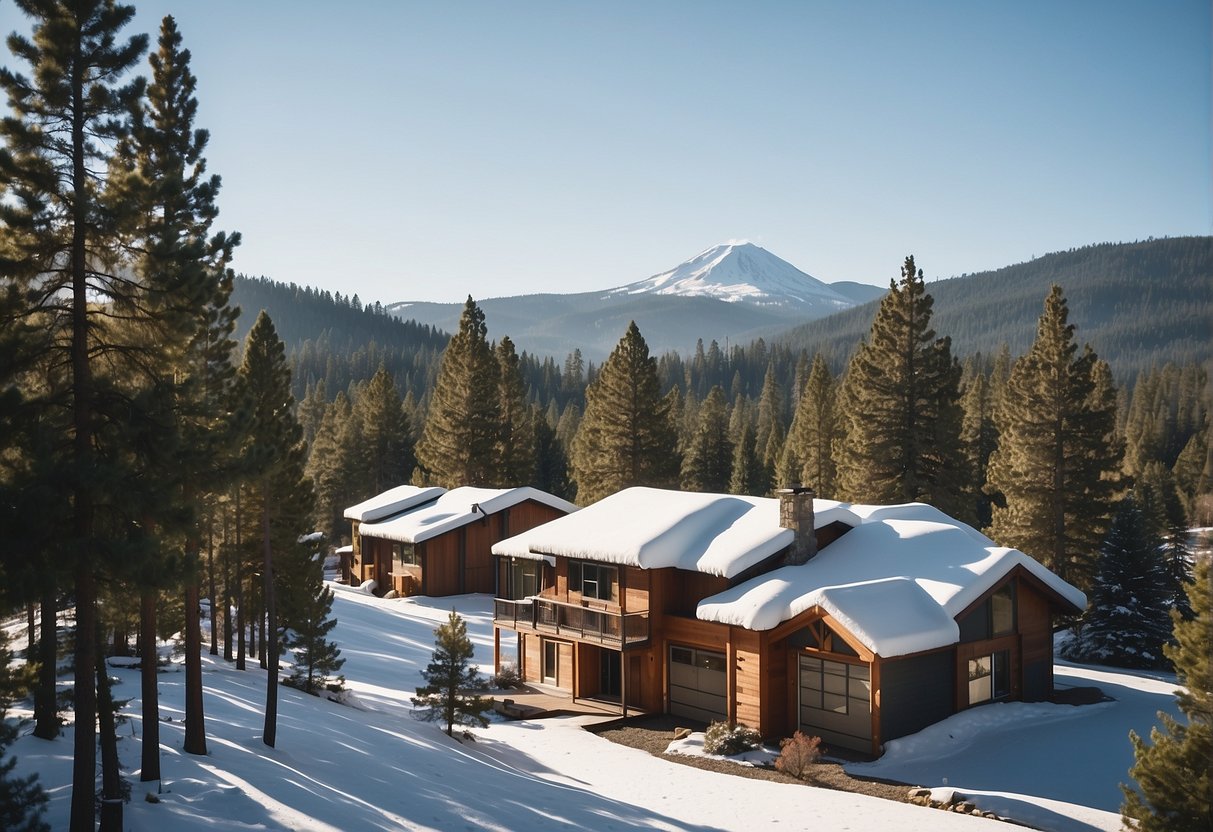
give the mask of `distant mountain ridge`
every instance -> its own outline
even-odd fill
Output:
[[[737,343],[774,335],[794,325],[847,309],[885,293],[882,288],[849,283],[834,288],[750,242],[731,242],[709,248],[672,269],[639,281],[603,291],[572,294],[544,294],[478,299],[493,338],[508,334],[521,350],[560,357],[578,348],[590,359],[602,360],[613,348],[631,320],[635,320],[654,354],[674,350],[685,353],[699,340]],[[397,302],[385,308],[400,317],[449,331],[456,330],[463,303]]]
[[[1103,243],[1050,254],[996,270],[929,282],[926,289],[934,299],[932,326],[938,334],[952,337],[953,355],[992,354],[1006,342],[1013,356],[1024,353],[1033,341],[1046,294],[1054,283],[1064,288],[1078,343],[1088,343],[1109,363],[1120,382],[1132,382],[1138,372],[1153,365],[1213,362],[1213,236],[1153,239],[1130,243]],[[859,340],[867,335],[879,304],[872,302],[793,328],[776,339],[793,350],[824,351],[839,372]]]

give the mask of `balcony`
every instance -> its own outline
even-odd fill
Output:
[[[518,630],[527,630],[618,647],[644,642],[649,639],[649,615],[647,611],[623,614],[616,612],[586,608],[580,605],[563,603],[548,599],[535,597],[521,600],[494,599],[494,620],[496,624]]]

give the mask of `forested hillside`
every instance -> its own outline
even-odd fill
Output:
[[[954,354],[964,357],[979,351],[989,356],[1005,342],[1014,356],[1023,352],[1035,337],[1035,322],[1051,284],[1061,285],[1070,303],[1072,323],[1110,366],[1119,382],[1132,381],[1141,370],[1167,363],[1201,363],[1213,358],[1213,237],[1181,237],[1130,243],[1106,243],[1055,253],[1001,269],[931,282],[928,287],[935,300],[934,329],[952,338]],[[831,356],[837,373],[870,326],[879,302],[874,302],[803,325],[776,339],[793,350],[824,351]]]
[[[291,359],[293,388],[298,399],[308,387],[323,381],[331,397],[354,381],[365,381],[374,374],[382,362],[401,387],[420,396],[432,383],[438,359],[450,336],[432,327],[398,319],[387,313],[379,303],[363,306],[358,298],[300,286],[238,275],[235,279],[231,302],[243,310],[237,324],[236,338],[242,340],[262,309],[269,312]]]

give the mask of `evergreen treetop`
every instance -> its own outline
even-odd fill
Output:
[[[1020,549],[1046,564],[1063,578],[1085,589],[1089,584],[1094,558],[1111,520],[1114,494],[1120,487],[1119,471],[1122,445],[1115,432],[1116,395],[1107,367],[1089,347],[1079,353],[1062,288],[1054,286],[1045,302],[1032,350],[1016,361],[994,417],[1000,436],[998,449],[990,457],[987,486],[994,498],[990,535],[1001,544]]]
[[[889,292],[883,297],[867,340],[860,343],[849,364],[843,386],[845,435],[839,462],[839,491],[846,499],[868,503],[927,502],[952,515],[959,511],[963,467],[960,456],[959,364],[952,358],[950,337],[938,338],[930,325],[933,299],[925,288],[925,280],[913,257],[906,257],[899,282],[891,282]]]
[[[500,367],[487,341],[487,327],[483,313],[469,295],[461,317],[459,331],[451,339],[443,355],[421,439],[417,446],[418,463],[430,483],[449,488],[461,486],[492,486],[498,472],[496,446],[500,438],[501,412],[499,393]]]
[[[676,484],[680,463],[677,451],[677,439],[660,392],[655,360],[650,357],[647,344],[633,321],[586,393],[586,410],[573,443],[572,460],[579,502],[586,505],[625,488],[640,485],[667,487]]]

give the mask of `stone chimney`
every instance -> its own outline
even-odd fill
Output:
[[[814,526],[814,509],[813,502],[815,495],[812,488],[798,485],[794,485],[788,488],[778,490],[776,493],[780,501],[780,526],[792,530],[795,536],[788,552],[784,559],[784,565],[800,565],[805,563],[817,554],[817,544]]]

